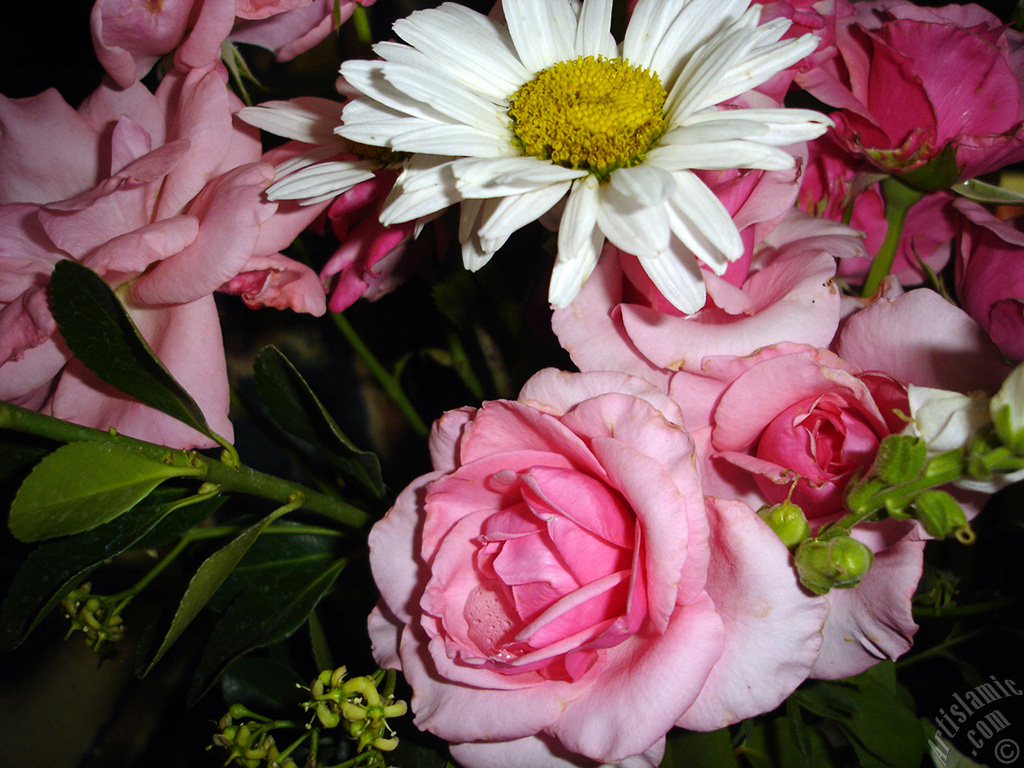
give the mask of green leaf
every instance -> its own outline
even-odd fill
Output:
[[[173,466],[147,457],[129,448],[114,444],[94,442],[78,442],[62,446],[40,460],[19,488],[10,510],[9,528],[21,541],[34,541],[82,532],[111,521],[133,507],[167,479],[197,474],[198,470],[189,467]]]
[[[16,574],[0,613],[0,650],[11,650],[19,645],[48,613],[56,607],[69,591],[83,582],[94,569],[109,559],[132,548],[144,549],[176,538],[212,514],[223,501],[219,498],[208,498],[186,508],[179,508],[181,500],[190,494],[184,489],[164,487],[159,489],[123,515],[104,525],[80,534],[38,546],[29,555]]]
[[[228,544],[209,557],[201,564],[192,578],[176,611],[166,635],[142,674],[147,674],[191,623],[232,572],[252,545],[269,525],[280,516],[295,508],[294,503],[279,508],[248,528]]]
[[[1024,205],[1024,195],[1001,187],[983,182],[977,179],[971,179],[952,186],[950,190],[962,196],[980,203],[991,204]]]
[[[724,728],[711,732],[697,732],[675,729],[669,733],[666,743],[666,752],[661,764],[661,768],[736,768],[737,762],[733,750],[729,730]]]
[[[93,271],[75,261],[65,260],[57,263],[51,278],[52,309],[62,336],[74,355],[88,368],[103,380],[124,393],[192,427],[207,436],[214,437],[201,410],[189,393],[178,383],[155,355],[108,284]]]
[[[917,768],[924,753],[925,745],[923,734],[914,714],[901,699],[895,679],[894,665],[889,661],[876,665],[860,675],[843,681],[815,684],[794,694],[799,705],[811,712],[836,722],[850,741],[863,768]]]
[[[276,712],[299,706],[308,696],[308,691],[304,692],[300,686],[308,686],[310,681],[302,679],[291,666],[280,661],[268,658],[244,657],[231,664],[222,677],[222,692],[224,700],[233,703],[239,703],[255,711],[264,712]]]
[[[249,588],[236,599],[216,626],[206,649],[198,664],[189,695],[190,702],[200,698],[229,664],[249,652],[287,638],[302,626],[321,599],[332,587],[347,562],[343,559],[322,562],[315,560],[310,561],[298,560],[288,566],[277,567],[251,583]]]
[[[374,453],[358,449],[342,431],[297,370],[280,351],[273,347],[265,347],[257,356],[255,364],[255,380],[261,396],[272,416],[284,429],[314,446],[320,454],[347,476],[354,479],[378,498],[385,492],[378,458]]]

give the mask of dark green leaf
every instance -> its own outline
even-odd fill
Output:
[[[191,468],[169,465],[119,445],[99,442],[80,442],[63,445],[39,461],[18,490],[10,510],[9,526],[13,534],[22,541],[32,541],[79,533],[111,521],[134,506],[167,479],[195,474]]]
[[[239,703],[257,712],[285,712],[289,715],[293,714],[289,709],[296,707],[309,696],[299,686],[308,686],[311,681],[302,679],[291,666],[276,659],[249,657],[237,659],[222,675],[222,691],[225,702]]]
[[[228,577],[267,526],[291,508],[287,506],[276,510],[248,528],[228,544],[209,557],[201,564],[192,578],[176,611],[166,635],[145,670],[147,674],[194,619]]]
[[[0,650],[10,650],[17,646],[62,599],[70,590],[84,581],[93,570],[107,560],[133,547],[142,549],[155,545],[156,529],[178,535],[212,514],[221,503],[220,499],[212,498],[172,512],[179,502],[189,494],[188,490],[165,487],[159,489],[122,516],[90,531],[36,547],[21,566],[11,586],[0,614]]]
[[[302,626],[321,599],[333,585],[347,561],[336,559],[329,554],[333,544],[328,537],[276,533],[260,540],[261,550],[252,560],[247,556],[224,586],[226,591],[235,591],[236,597],[217,625],[197,668],[190,696],[194,700],[203,694],[227,665],[237,658],[253,650],[285,639]]]
[[[378,458],[371,452],[358,449],[342,431],[307,384],[301,375],[280,351],[273,347],[266,347],[258,354],[255,364],[255,380],[263,400],[274,419],[287,431],[314,446],[321,455],[347,476],[357,481],[378,498],[383,495],[384,487]]]
[[[800,706],[818,715],[835,721],[844,732],[856,752],[860,764],[866,768],[916,768],[921,761],[925,745],[921,729],[914,714],[901,699],[895,682],[894,667],[890,661],[876,665],[862,674],[844,681],[815,684],[794,694]]]
[[[21,473],[27,472],[29,468],[47,454],[49,450],[41,447],[17,445],[3,442],[0,446],[0,484],[17,477]],[[4,436],[1,432],[0,437]]]
[[[99,377],[122,392],[192,427],[203,434],[213,436],[200,408],[189,394],[166,369],[143,338],[114,292],[106,282],[90,269],[74,261],[65,260],[57,263],[51,277],[51,291],[53,312],[63,338],[76,357]]]
[[[697,732],[675,729],[669,733],[666,743],[666,752],[660,768],[736,768],[737,762],[733,750],[728,728],[723,728],[712,732]]]

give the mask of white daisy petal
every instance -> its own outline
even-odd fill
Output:
[[[508,118],[490,101],[443,77],[439,77],[437,71],[418,69],[400,64],[391,63],[383,72],[385,79],[398,90],[446,115],[450,119],[484,131],[489,131],[503,136],[507,134]]]
[[[674,19],[681,11],[683,4],[680,0],[639,0],[634,9],[625,33],[622,45],[622,56],[635,66],[651,68],[654,54],[665,33],[670,27]]]
[[[515,153],[510,142],[492,134],[464,125],[447,125],[431,124],[427,121],[422,121],[421,125],[406,126],[401,132],[396,132],[389,138],[387,146],[397,151],[430,154],[449,154],[492,157],[503,157]]]
[[[369,161],[338,161],[319,163],[300,170],[273,184],[267,191],[267,197],[271,200],[302,200],[304,206],[335,197],[361,182],[372,178],[379,164]]]
[[[313,97],[300,97],[289,101],[269,101],[254,107],[244,107],[235,114],[246,123],[276,135],[310,144],[343,143],[341,139],[333,134],[333,130],[341,121],[342,104],[336,101]]]
[[[618,55],[616,43],[610,32],[612,14],[613,0],[588,0],[582,8],[576,33],[575,48],[577,56],[603,56],[607,58],[613,58]]]
[[[468,158],[457,163],[455,168],[459,193],[465,198],[486,198],[503,196],[509,194],[519,194],[555,183],[571,180],[587,174],[583,171],[579,171],[525,157],[489,159]]]
[[[665,298],[682,312],[689,314],[699,311],[705,305],[706,293],[702,272],[690,254],[671,253],[665,257],[654,259],[639,257],[639,261],[648,276]]]
[[[459,201],[451,168],[452,161],[446,158],[414,157],[409,160],[383,205],[380,215],[380,222],[386,226],[416,219],[435,213]]]
[[[566,181],[521,194],[486,200],[481,211],[478,234],[484,247],[493,244],[495,250],[508,239],[512,233],[542,216],[564,197],[571,187],[571,182]]]
[[[342,64],[341,73],[347,82],[370,99],[401,114],[445,124],[453,121],[446,115],[427,104],[395,87],[386,77],[386,71],[393,67],[402,67],[406,65],[391,62],[350,60]],[[343,113],[343,122],[350,123],[352,119],[346,115],[348,110],[355,104],[365,101],[365,98],[348,102]],[[435,71],[436,76],[443,76]]]
[[[690,169],[711,170],[725,170],[735,168],[769,170],[786,170],[793,167],[795,162],[794,157],[781,149],[746,140],[732,140],[730,141],[710,141],[693,144],[679,144],[660,146],[648,153],[648,162],[661,167],[668,171],[677,171]]]
[[[665,31],[660,41],[652,52],[649,66],[658,73],[664,86],[671,88],[683,67],[695,50],[715,35],[720,34],[726,26],[740,17],[746,5],[746,0],[689,0]]]
[[[759,141],[769,133],[768,126],[755,120],[743,119],[750,110],[736,110],[732,112],[708,112],[693,116],[685,124],[666,133],[659,139],[657,147],[648,152],[648,156],[666,146],[698,144],[707,141],[722,141],[744,139]],[[713,119],[718,115],[727,115],[732,114],[736,119]],[[700,121],[695,118],[707,115],[708,120]]]
[[[479,215],[484,202],[484,199],[473,199],[463,201],[460,206],[460,211],[458,235],[459,241],[464,243],[470,240],[473,236],[478,224]],[[467,264],[467,270],[471,268]]]
[[[461,249],[464,267],[471,272],[478,271],[490,261],[494,254],[495,250],[485,250],[475,235],[463,243]]]
[[[501,101],[532,76],[519,59],[508,31],[487,17],[461,5],[446,3],[437,8],[416,12],[394,23],[393,29],[398,36],[422,52],[438,67],[466,86],[495,101]],[[458,55],[452,55],[457,46]]]
[[[721,202],[700,179],[691,173],[683,171],[673,174],[677,187],[668,207],[670,224],[673,234],[702,261],[720,275],[724,271],[728,263],[742,256],[744,249],[743,243],[732,217]]]
[[[331,158],[338,154],[337,146],[317,146],[293,156],[275,166],[275,179],[282,179],[286,176],[299,170]],[[339,141],[343,141],[339,136]]]
[[[567,306],[574,298],[595,267],[604,241],[604,235],[596,225],[600,205],[598,188],[600,183],[592,176],[588,176],[574,183],[568,198],[558,231],[558,251],[549,287],[548,301],[557,308]]]
[[[712,111],[694,114],[687,119],[687,125],[682,129],[671,132],[662,137],[661,143],[676,143],[674,134],[714,126],[717,134],[708,134],[709,140],[732,138],[751,139],[763,144],[774,146],[786,146],[820,137],[832,124],[832,120],[820,113],[811,110],[784,108],[773,108]],[[740,127],[732,136],[727,136],[729,124]],[[757,132],[750,130],[753,125],[759,126]]]
[[[651,207],[661,205],[673,194],[676,185],[672,175],[661,168],[651,165],[642,165],[631,168],[625,168],[614,171],[610,178],[610,185],[612,189],[642,207]]]
[[[799,38],[780,41],[764,48],[760,48],[757,52],[729,70],[717,88],[709,94],[708,99],[711,104],[720,103],[759,86],[777,73],[798,62],[815,51],[820,41],[813,35],[805,35]]]
[[[621,249],[633,254],[653,257],[665,253],[671,237],[666,206],[662,205],[646,207],[637,204],[633,198],[622,195],[609,184],[602,184],[599,189],[600,196],[597,224],[607,239]]]
[[[566,0],[519,0],[519,2],[505,3],[503,9],[511,36],[520,59],[525,67],[532,75],[558,62],[575,58],[574,42],[577,20],[570,3]]]

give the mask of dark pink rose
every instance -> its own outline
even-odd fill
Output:
[[[955,206],[965,219],[958,241],[956,269],[956,290],[964,309],[984,328],[1001,351],[1015,361],[1024,360],[1024,261],[1021,256],[1024,245],[1024,219],[1000,221],[979,205],[967,200],[958,200]]]
[[[172,0],[97,0],[91,13],[91,31],[97,56],[104,68],[121,88],[128,87],[146,74],[160,57],[179,48],[179,64],[184,67],[202,67],[220,59],[222,43],[229,40],[253,44],[273,51],[279,61],[287,61],[317,44],[334,29],[335,0]],[[348,19],[356,5],[370,5],[376,0],[340,0],[340,22]]]
[[[871,255],[877,253],[885,238],[888,227],[885,217],[885,201],[877,179],[877,171],[868,163],[852,156],[837,144],[833,136],[829,134],[809,143],[809,159],[802,181],[798,198],[799,207],[809,214],[835,221],[845,221],[852,227],[863,232],[866,253],[840,261],[836,274],[860,282],[864,280],[871,265]],[[952,206],[953,196],[946,191],[927,195],[909,210],[891,271],[903,285],[921,284],[927,279],[919,261],[936,272],[941,271],[949,259],[952,239],[957,229],[957,217]]]
[[[155,353],[197,401],[214,431],[230,439],[228,384],[214,291],[245,273],[306,271],[314,284],[299,291],[290,279],[252,289],[251,302],[324,312],[326,301],[315,274],[277,254],[319,211],[304,211],[301,218],[274,217],[277,207],[263,195],[273,178],[273,168],[262,162],[256,131],[233,119],[240,105],[226,88],[224,72],[211,68],[169,72],[154,95],[139,84],[120,90],[103,85],[75,111],[53,90],[22,100],[0,100],[0,398],[71,421],[175,446],[207,446],[211,442],[173,419],[117,393],[73,359],[57,332],[47,301],[49,273],[60,259],[78,260],[104,277],[116,290]]]
[[[826,62],[803,83],[813,96],[836,108],[834,136],[850,152],[888,173],[902,173],[922,166],[949,146],[954,155],[958,179],[970,179],[1024,158],[1024,136],[1021,91],[1021,36],[978,5],[923,8],[901,0],[883,0],[854,4],[855,14],[837,22],[835,58]]]
[[[666,732],[674,725],[707,731],[775,707],[805,676],[817,657],[825,602],[800,590],[786,549],[745,503],[704,499],[695,467],[692,440],[680,425],[678,408],[647,382],[618,373],[568,374],[546,369],[529,381],[517,401],[497,401],[448,413],[435,424],[430,444],[435,471],[412,482],[370,534],[371,565],[383,598],[369,620],[375,657],[382,666],[400,667],[412,687],[416,725],[452,742],[453,757],[468,768],[590,765],[592,761],[653,767],[660,761]]]

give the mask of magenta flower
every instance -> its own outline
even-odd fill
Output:
[[[208,445],[210,441],[178,422],[115,392],[73,359],[58,334],[47,304],[48,277],[56,261],[72,258],[90,267],[115,287],[147,341],[169,370],[197,400],[213,430],[230,439],[226,369],[218,317],[212,294],[224,284],[266,272],[263,286],[251,290],[250,303],[291,307],[320,314],[325,310],[323,293],[314,273],[277,253],[319,210],[303,210],[300,217],[272,216],[278,207],[263,196],[274,175],[271,166],[261,163],[256,131],[232,119],[240,105],[225,87],[225,74],[212,67],[168,74],[154,95],[138,84],[121,91],[102,85],[76,112],[54,90],[23,100],[0,100],[0,398],[74,422],[176,446]],[[296,291],[291,277],[304,268],[308,274],[304,290]]]
[[[803,83],[813,96],[840,110],[830,116],[835,120],[835,135],[848,151],[888,173],[902,173],[924,165],[948,146],[952,149],[959,180],[972,178],[1024,158],[1024,107],[1021,96],[1022,83],[1021,36],[978,5],[925,8],[900,0],[880,0],[854,4],[855,14],[837,22],[836,43],[838,57],[823,63],[816,75],[809,75]]]

